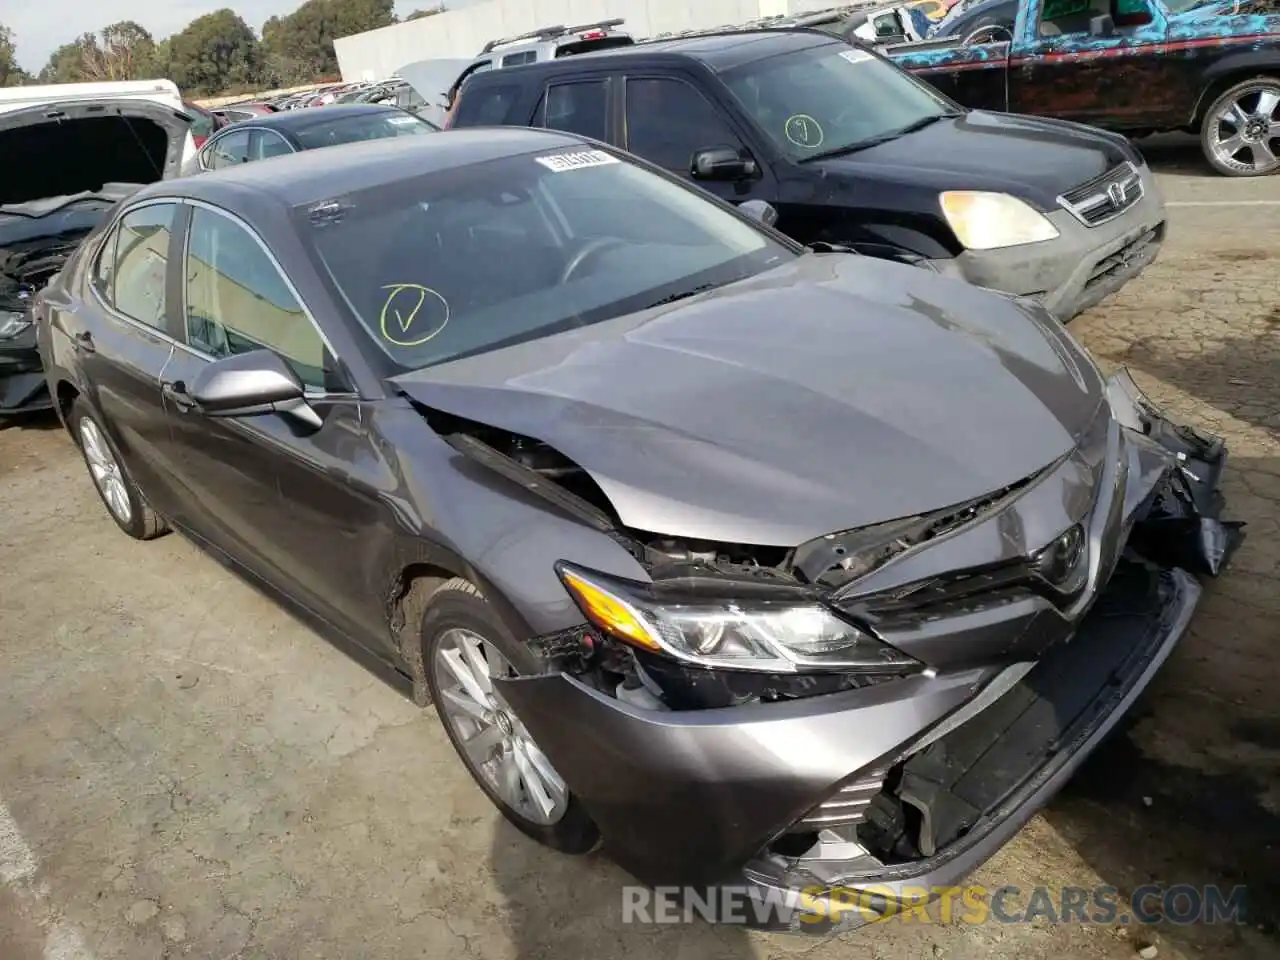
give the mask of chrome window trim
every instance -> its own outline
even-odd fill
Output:
[[[276,258],[255,231],[241,218],[212,204],[189,197],[151,197],[123,210],[99,243],[94,255],[94,264],[101,254],[107,238],[115,234],[124,218],[134,211],[155,205],[168,204],[202,208],[225,217],[245,229],[265,253],[328,350],[335,360],[340,360],[339,355],[315,320],[309,308]],[[110,315],[168,343],[199,359],[214,363],[219,359],[172,336],[168,333],[125,314],[106,300],[90,277],[88,284],[98,304]],[[305,395],[308,400],[361,400],[358,391],[331,391],[305,386]],[[184,236],[182,252],[184,277],[190,238],[190,224]],[[182,317],[184,334],[186,329],[186,285],[184,281],[183,286]]]

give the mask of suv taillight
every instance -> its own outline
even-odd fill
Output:
[[[607,36],[607,32],[604,30],[592,30],[578,34],[580,40],[589,40],[602,39]]]

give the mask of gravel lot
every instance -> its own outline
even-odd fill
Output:
[[[1211,584],[1189,635],[1140,703],[1132,723],[1093,758],[1060,798],[973,879],[986,885],[1111,884],[1125,891],[1145,882],[1250,885],[1249,924],[1159,928],[892,922],[834,940],[764,936],[705,924],[641,928],[620,923],[622,873],[600,858],[564,859],[536,848],[506,827],[457,763],[433,714],[418,710],[178,536],[138,545],[116,532],[68,438],[52,423],[0,428],[0,956],[5,960],[194,957],[490,958],[591,957],[726,960],[730,958],[1127,958],[1154,942],[1161,957],[1275,958],[1280,945],[1280,485],[1280,178],[1242,183],[1203,175],[1192,147],[1152,147],[1171,209],[1171,238],[1160,261],[1115,299],[1075,322],[1072,329],[1106,364],[1127,364],[1145,388],[1180,415],[1229,437],[1233,458],[1225,487],[1233,514],[1249,522],[1249,537],[1226,576]]]

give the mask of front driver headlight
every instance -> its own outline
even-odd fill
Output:
[[[1059,237],[1059,232],[1045,216],[1023,201],[1008,194],[978,191],[948,191],[940,194],[940,204],[946,220],[957,237],[966,248],[976,250],[988,250],[1050,240]]]
[[[564,585],[588,620],[608,635],[644,651],[666,655],[699,667],[782,673],[822,670],[827,671],[889,672],[921,667],[920,663],[835,615],[825,606],[810,601],[790,599],[658,599],[650,585],[610,577],[562,564],[556,568]]]

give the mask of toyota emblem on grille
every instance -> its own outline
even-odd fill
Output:
[[[1126,199],[1126,189],[1123,183],[1111,183],[1107,188],[1107,196],[1115,207],[1122,206]]]

